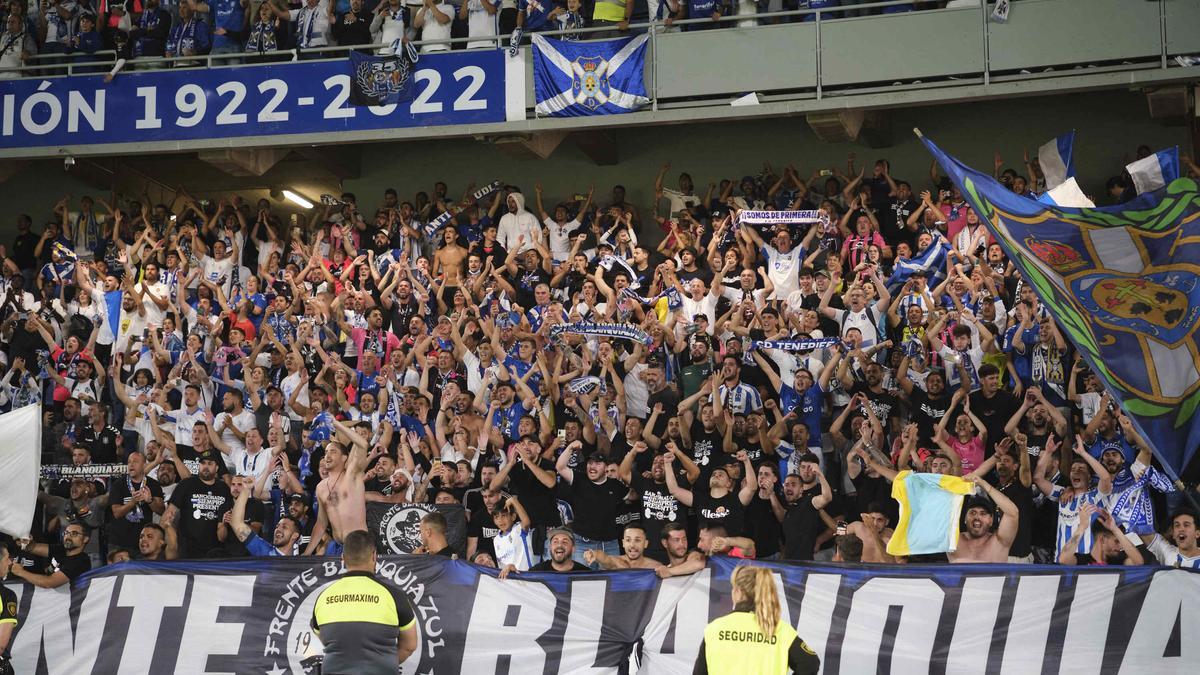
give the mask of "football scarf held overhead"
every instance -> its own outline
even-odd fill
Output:
[[[571,334],[589,337],[608,337],[629,340],[647,345],[651,344],[653,340],[646,332],[635,326],[627,324],[579,322],[570,324],[558,324],[550,327],[550,339],[556,339],[565,334]]]
[[[747,351],[770,349],[776,349],[788,352],[803,352],[830,347],[842,342],[842,338],[834,337],[827,338],[783,340],[751,340],[747,347]]]
[[[819,210],[795,210],[787,211],[765,210],[743,210],[738,212],[737,223],[742,224],[764,225],[800,223],[804,224],[819,223],[826,224],[830,222],[828,214]]]
[[[570,380],[567,385],[568,390],[576,394],[588,394],[597,389],[604,390],[603,381],[598,376],[584,376]]]
[[[350,52],[351,76],[351,91],[350,100],[353,105],[376,106],[395,104],[412,99],[413,95],[412,78],[413,68],[419,57],[415,48],[409,43],[405,43],[402,49],[392,56],[377,56],[355,52]]]

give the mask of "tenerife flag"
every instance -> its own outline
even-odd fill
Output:
[[[898,258],[894,265],[892,274],[887,281],[886,285],[890,292],[894,294],[906,283],[915,271],[924,271],[927,275],[927,286],[932,289],[944,280],[946,255],[951,247],[945,239],[940,236],[926,248],[911,258]]]
[[[1073,153],[1074,129],[1046,143],[1039,148],[1038,153],[1039,164],[1045,179],[1045,186],[1047,190],[1051,190],[1076,174],[1073,162]]]
[[[549,39],[539,35],[533,35],[534,79],[537,114],[561,117],[617,114],[631,112],[649,102],[643,78],[647,34],[636,37],[594,42],[572,42]]]
[[[1159,189],[1170,183],[1179,177],[1179,155],[1177,146],[1167,150],[1163,150],[1129,164],[1125,167],[1139,195]]]
[[[1200,275],[1200,185],[1187,177],[1121,205],[1095,208],[1055,207],[1013,193],[990,176],[967,167],[922,136],[922,141],[961,190],[1018,270],[1030,284],[1062,330],[1125,411],[1174,479],[1188,464],[1200,443],[1200,360],[1194,356],[1200,351]]]
[[[1037,201],[1047,205],[1083,208],[1093,208],[1095,205],[1082,191],[1074,177],[1070,177],[1058,186],[1045,192],[1037,197]]]

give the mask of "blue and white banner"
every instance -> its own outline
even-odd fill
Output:
[[[525,86],[521,69],[507,67],[504,53],[498,50],[468,50],[423,56],[411,77],[413,100],[384,106],[362,107],[351,104],[352,81],[346,59],[202,69],[138,71],[122,74],[107,85],[99,75],[0,81],[0,155],[19,155],[2,150],[50,146],[172,143],[181,141],[358,131],[425,126],[492,123],[524,118]]]
[[[1073,162],[1073,144],[1075,132],[1073,130],[1055,138],[1039,147],[1038,154],[1039,164],[1045,180],[1045,186],[1047,190],[1051,190],[1076,174]]]
[[[1095,204],[1085,195],[1074,177],[1070,177],[1062,183],[1038,196],[1037,201],[1041,203],[1053,206],[1081,208],[1094,208]]]
[[[555,339],[564,334],[573,334],[591,337],[607,337],[621,339],[626,339],[648,345],[652,343],[652,339],[647,333],[636,326],[628,324],[609,323],[578,322],[567,324],[557,324],[550,327],[549,332],[549,338]]]
[[[1176,146],[1167,150],[1163,150],[1131,163],[1125,166],[1139,195],[1147,192],[1151,192],[1167,185],[1179,177],[1179,156],[1178,147]]]
[[[872,673],[1192,673],[1200,656],[1200,573],[1158,567],[1086,568],[1022,565],[869,566],[757,563],[776,574],[782,616],[820,658],[825,675]],[[318,671],[324,648],[309,626],[317,594],[344,573],[340,560],[329,558],[262,558],[169,563],[127,562],[86,575],[74,588],[42,589],[16,583],[18,625],[12,647],[12,667],[22,675],[73,675],[121,673],[217,673],[301,675]],[[440,675],[515,672],[542,675],[622,672],[667,675],[691,674],[707,623],[732,610],[729,576],[740,560],[718,556],[696,574],[661,580],[650,570],[566,574],[528,573],[497,579],[497,571],[437,556],[380,556],[376,577],[406,594],[417,616],[418,645],[400,672]]]
[[[631,112],[649,102],[644,80],[645,54],[648,35],[644,34],[636,37],[602,41],[563,41],[533,35],[533,71],[537,114],[558,117],[605,115]]]

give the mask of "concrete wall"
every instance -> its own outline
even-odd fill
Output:
[[[1149,119],[1145,97],[1139,93],[1119,91],[1050,98],[1025,99],[895,110],[891,113],[893,146],[875,150],[856,143],[830,144],[818,141],[802,117],[753,122],[628,128],[611,131],[618,145],[619,164],[598,167],[567,139],[547,160],[513,160],[489,143],[471,140],[449,140],[396,143],[365,149],[362,178],[344,183],[368,207],[378,203],[385,188],[393,187],[407,199],[420,190],[431,191],[435,180],[446,181],[456,198],[469,181],[482,185],[498,178],[519,186],[532,197],[535,182],[542,182],[549,203],[596,185],[597,198],[606,201],[612,184],[625,184],[630,201],[642,208],[651,205],[653,180],[663,162],[673,162],[667,184],[673,186],[679,171],[690,171],[699,192],[707,183],[757,173],[767,160],[777,169],[794,162],[806,176],[818,167],[844,166],[848,152],[857,152],[858,165],[880,158],[890,159],[894,178],[909,180],[918,191],[928,183],[929,156],[910,131],[915,126],[968,164],[990,172],[995,149],[1020,173],[1023,147],[1035,156],[1038,145],[1071,128],[1076,128],[1076,168],[1082,187],[1098,195],[1107,178],[1118,173],[1141,143],[1155,148],[1188,143],[1184,127],[1167,128]]]

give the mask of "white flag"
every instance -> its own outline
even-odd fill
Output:
[[[42,425],[40,404],[32,404],[0,416],[0,531],[17,538],[29,536],[36,503],[40,470]]]

